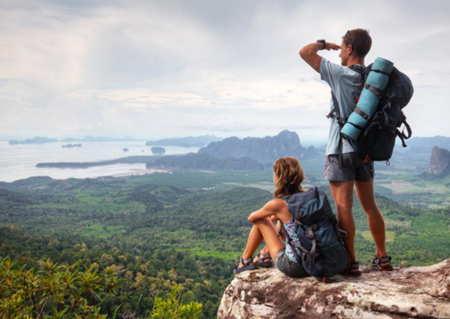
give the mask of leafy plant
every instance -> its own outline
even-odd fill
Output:
[[[42,263],[42,270],[36,272],[32,269],[26,271],[22,268],[18,270],[13,268],[9,256],[0,260],[0,313],[4,319],[15,318],[78,318],[89,319],[106,318],[106,315],[100,315],[99,308],[92,304],[99,299],[99,292],[115,293],[117,289],[118,279],[115,273],[109,268],[99,274],[93,265],[83,270],[78,263],[70,265],[58,265],[49,260]]]

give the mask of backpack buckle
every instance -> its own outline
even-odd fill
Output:
[[[305,233],[306,237],[310,239],[314,239],[315,238],[313,230],[313,227],[311,227],[307,229]]]

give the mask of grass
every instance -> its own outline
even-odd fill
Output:
[[[197,247],[193,248],[189,248],[177,249],[177,251],[190,251],[192,255],[200,257],[211,257],[221,259],[225,261],[231,261],[235,260],[236,261],[238,260],[241,253],[242,252],[223,252],[212,250],[205,250],[201,248]]]
[[[386,242],[393,242],[395,239],[395,232],[393,231],[386,231]],[[371,235],[370,231],[362,231],[361,234],[365,240],[372,241],[373,241],[372,235]]]
[[[94,224],[84,228],[81,233],[86,236],[92,236],[96,237],[101,238],[109,237],[113,235],[118,235],[124,230],[124,226],[121,225],[117,226],[107,226],[105,227],[101,224]]]

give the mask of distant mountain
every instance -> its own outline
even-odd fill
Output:
[[[260,138],[250,137],[242,139],[242,140],[236,137],[230,137],[218,142],[213,142],[206,147],[202,148],[197,152],[200,154],[207,154],[219,158],[231,157],[236,158],[249,157],[261,161],[273,161],[280,157],[284,157],[293,156],[299,158],[303,157],[308,154],[314,155],[315,151],[313,146],[308,153],[305,147],[301,147],[299,136],[294,132],[284,130],[276,136]]]
[[[432,137],[415,137],[405,142],[409,146],[405,149],[408,154],[415,154],[428,153],[432,151],[433,147],[437,146],[437,147],[446,149],[450,149],[450,137],[440,136],[436,136]],[[397,149],[403,149],[398,147],[397,147]]]
[[[220,141],[222,138],[211,135],[203,135],[205,136],[176,138],[164,139],[154,141],[150,141],[146,142],[146,146],[170,146],[191,147],[203,147],[207,145],[212,142]]]
[[[35,137],[32,139],[28,139],[20,141],[21,140],[10,140],[9,143],[10,145],[27,144],[40,144],[56,142],[59,140],[51,138],[43,137]]]
[[[429,177],[434,178],[442,178],[450,175],[450,151],[435,146],[432,151],[430,162],[430,165],[428,169],[425,174]]]
[[[182,169],[193,169],[216,170],[261,170],[267,167],[264,165],[253,159],[246,157],[237,159],[235,158],[225,158],[219,159],[207,154],[189,153],[190,154],[176,156],[170,155],[146,164],[146,168],[154,168],[165,169],[169,168]]]
[[[140,141],[143,139],[138,139],[131,137],[128,136],[123,138],[119,138],[101,137],[96,137],[88,135],[82,138],[66,138],[61,140],[61,141],[66,142],[73,142],[77,141],[90,142],[113,142],[132,141]]]

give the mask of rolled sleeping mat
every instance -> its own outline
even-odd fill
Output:
[[[346,124],[344,126],[341,131],[341,135],[345,138],[351,140],[356,140],[359,136],[361,132],[367,125],[369,120],[373,115],[377,109],[379,100],[377,93],[385,89],[389,81],[389,75],[393,68],[394,64],[388,60],[378,57],[373,64],[370,72],[365,82],[365,86],[362,91],[359,100],[355,109],[349,117]]]

